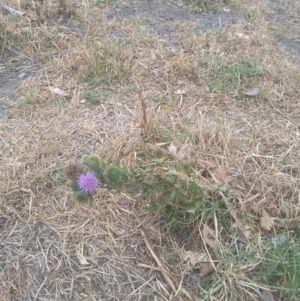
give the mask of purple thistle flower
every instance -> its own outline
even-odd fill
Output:
[[[92,193],[98,188],[99,182],[99,181],[96,176],[92,173],[88,171],[86,174],[81,174],[78,176],[77,183],[78,186],[81,191],[88,194],[91,193]]]

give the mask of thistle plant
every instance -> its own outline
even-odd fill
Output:
[[[85,173],[87,174],[81,174],[78,176],[77,183],[78,188],[84,193],[89,194],[95,192],[98,187],[99,183],[99,182],[98,178],[91,172],[89,171]]]
[[[79,203],[85,203],[93,201],[93,196],[96,192],[101,183],[100,178],[101,172],[99,163],[97,157],[86,157],[83,162],[85,166],[82,166],[78,164],[73,164],[68,166],[65,171],[66,176],[70,181],[70,186],[72,190],[74,199]]]
[[[119,191],[125,188],[126,185],[131,183],[128,177],[128,172],[125,168],[120,166],[118,163],[108,166],[106,162],[94,156],[86,156],[83,160],[83,165],[75,164],[70,165],[65,169],[65,173],[66,177],[70,180],[70,186],[73,192],[73,196],[76,201],[80,203],[84,203],[92,201],[94,195],[99,187],[104,185],[109,189],[115,189]]]
[[[83,161],[83,166],[77,165],[70,166],[66,174],[71,181],[70,185],[72,189],[74,198],[78,203],[84,203],[92,200],[93,196],[100,186],[118,192],[122,191],[132,196],[136,201],[141,200],[148,200],[148,211],[159,211],[161,218],[173,229],[193,223],[203,216],[209,216],[214,212],[218,212],[219,217],[228,215],[228,210],[222,199],[218,198],[218,188],[215,187],[216,191],[204,188],[201,181],[194,172],[191,166],[182,162],[174,162],[173,158],[166,157],[159,160],[153,156],[148,157],[145,162],[130,166],[128,169],[122,166],[117,162],[109,163],[95,156],[86,156]]]

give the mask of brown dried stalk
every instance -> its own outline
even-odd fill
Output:
[[[143,128],[145,128],[147,125],[147,106],[141,90],[138,91],[138,96],[141,104],[143,115],[142,121],[140,126]]]
[[[165,267],[163,265],[159,259],[156,255],[151,245],[144,232],[142,231],[141,231],[144,241],[149,251],[156,262],[158,267],[157,269],[160,271],[163,277],[169,286],[172,290],[175,295],[176,296],[181,290],[191,301],[192,299],[188,292],[181,288],[180,290],[180,287],[182,285],[176,285],[175,287],[176,282],[175,280]],[[180,301],[182,300],[181,296],[178,296]],[[179,287],[179,289],[176,289],[176,286]]]

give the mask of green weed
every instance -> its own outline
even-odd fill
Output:
[[[200,288],[199,286],[200,294],[204,300],[210,300],[215,293],[219,290],[222,285],[219,281],[216,274],[213,274],[208,277],[204,278],[202,282]]]
[[[14,47],[15,47],[17,48],[17,44],[22,42],[23,39],[21,35],[13,34],[6,30],[5,25],[6,24],[0,24],[0,58],[2,58],[8,51]]]
[[[168,266],[169,265],[175,265],[180,264],[181,260],[179,254],[175,252],[170,252],[162,251],[160,255],[160,259],[162,262],[164,264]]]
[[[119,7],[119,2],[121,1],[115,0],[95,0],[93,1],[92,1],[91,5],[94,6],[106,7],[108,6],[112,8],[113,9],[115,9]]]
[[[67,104],[67,101],[64,99],[57,99],[59,100],[55,100],[53,103],[53,106],[60,110],[64,108],[66,108]]]
[[[198,76],[201,80],[206,82],[209,89],[211,93],[223,92],[228,93],[236,93],[238,88],[242,86],[249,86],[257,77],[261,77],[263,74],[263,72],[259,65],[254,61],[249,60],[244,58],[239,58],[234,62],[226,63],[217,58],[213,58],[209,63],[199,61],[197,71]]]
[[[299,300],[300,286],[300,257],[299,259],[300,240],[297,234],[294,238],[287,239],[284,234],[281,234],[276,241],[268,241],[269,246],[264,256],[262,257],[246,254],[243,256],[248,260],[256,260],[260,259],[264,262],[256,267],[252,275],[258,281],[273,289],[281,291],[284,296],[284,300],[294,301]]]
[[[254,12],[249,12],[251,11],[244,13],[244,18],[249,21],[252,21],[255,17],[255,16]]]
[[[98,44],[92,41],[88,41],[86,48],[85,55],[86,69],[81,78],[82,80],[90,85],[96,85],[103,87],[109,87],[119,85],[124,85],[128,84],[132,72],[133,56],[131,49],[115,40],[107,40]]]
[[[84,163],[89,169],[95,173],[108,188],[122,190],[131,195],[136,201],[147,200],[149,204],[148,211],[158,211],[163,221],[173,230],[188,226],[203,217],[204,218],[215,212],[221,221],[224,215],[228,215],[228,209],[221,197],[218,196],[218,191],[210,192],[205,191],[204,186],[194,172],[192,166],[183,162],[174,162],[171,157],[158,157],[159,154],[148,153],[146,160],[127,169],[119,164],[118,162],[111,164],[95,157],[86,157]],[[225,190],[222,194],[227,193]]]
[[[191,5],[196,6],[202,8],[203,11],[207,13],[213,13],[217,11],[218,7],[219,6],[223,4],[229,4],[230,2],[230,0],[183,0],[183,3],[187,5]]]
[[[108,5],[113,9],[115,9],[119,7],[119,1],[117,0],[106,0]]]
[[[106,98],[108,97],[108,93],[106,92],[101,92],[97,93],[92,91],[86,91],[85,93],[84,91],[83,98],[86,100],[87,104],[92,105],[97,105],[102,103],[105,102]]]
[[[170,99],[169,101],[166,96],[160,96],[162,97],[151,95],[153,96],[149,96],[148,99],[156,104],[162,105],[166,105],[170,103]]]

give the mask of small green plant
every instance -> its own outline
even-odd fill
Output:
[[[109,189],[115,189],[131,194],[136,201],[147,200],[149,204],[148,211],[158,211],[163,220],[169,225],[171,229],[177,229],[183,226],[189,225],[197,220],[202,216],[208,216],[216,211],[222,220],[222,215],[227,215],[229,209],[218,196],[218,191],[207,193],[203,185],[189,164],[175,161],[170,157],[156,158],[155,154],[149,154],[148,158],[145,162],[132,166],[128,169],[119,165],[119,163],[110,164],[96,157],[84,157],[84,165]],[[72,188],[75,193],[74,197],[81,202],[86,193],[78,183],[73,181]]]
[[[199,60],[197,71],[199,78],[206,82],[209,88],[211,93],[222,92],[230,93],[234,93],[242,85],[249,85],[252,80],[263,75],[263,71],[261,69],[255,61],[249,60],[241,57],[233,62],[228,63],[221,61],[217,58],[212,58],[209,69],[207,68],[206,63]]]
[[[298,236],[296,236],[292,239],[289,240],[284,234],[280,234],[275,240],[266,242],[269,246],[264,256],[260,257],[254,255],[244,254],[244,258],[249,261],[262,260],[262,264],[257,265],[252,273],[252,277],[264,285],[268,286],[272,289],[281,291],[284,296],[284,300],[294,301],[299,300],[297,296],[300,292],[300,260],[299,256],[300,252],[300,241]]]
[[[254,17],[254,13],[249,11],[250,12],[245,12],[244,14],[244,18],[249,21],[253,20],[255,16]]]
[[[199,7],[205,12],[208,13],[213,13],[217,11],[219,5],[220,6],[222,4],[229,4],[230,2],[230,0],[183,0],[183,3],[187,5],[191,5]]]
[[[128,178],[128,171],[124,168],[120,166],[117,164],[118,165],[110,166],[106,171],[106,179],[108,184],[110,188],[119,189],[121,189],[124,183]]]
[[[109,165],[104,161],[95,156],[86,156],[83,160],[83,165],[79,164],[71,164],[65,168],[65,172],[66,178],[70,181],[69,185],[73,193],[74,199],[79,203],[85,203],[93,201],[93,196],[96,192],[98,187],[104,185],[110,189],[116,189],[120,190],[127,179],[127,173],[126,169],[122,167],[117,163],[113,165]]]
[[[100,179],[102,174],[100,162],[97,157],[85,157],[83,162],[85,166],[77,164],[72,164],[68,166],[65,170],[65,175],[70,181],[70,186],[73,192],[73,196],[75,200],[79,203],[85,203],[93,201],[93,195],[101,183]]]
[[[9,50],[9,49],[21,39],[20,37],[16,35],[12,35],[9,31],[7,31],[5,26],[4,24],[0,24],[0,60]]]
[[[156,96],[149,96],[148,99],[157,104],[162,105],[166,105],[170,103],[170,99],[169,101],[166,96],[160,96],[162,97]]]
[[[96,105],[100,104],[104,102],[108,95],[108,93],[106,92],[101,92],[97,93],[92,91],[88,91],[83,94],[83,98],[85,99],[88,104],[92,105]]]
[[[103,168],[105,167],[102,162],[98,157],[94,156],[85,156],[83,160],[83,164],[90,170],[100,179],[102,176],[103,172]]]
[[[2,28],[1,26],[0,28],[0,58],[1,58],[3,54],[5,49],[6,49],[7,45],[6,44],[5,37],[4,33],[5,33],[3,29]]]
[[[199,288],[200,294],[203,298],[205,300],[210,300],[212,297],[215,291],[216,286],[217,288],[220,287],[220,283],[218,283],[218,280],[216,275],[214,272],[214,274],[207,277],[203,279],[201,286]]]
[[[118,8],[119,2],[118,4],[118,0],[95,0],[92,2],[92,6],[101,6],[101,7],[105,6],[109,6],[113,9],[114,9]]]
[[[130,48],[120,43],[116,40],[107,40],[98,44],[91,41],[87,43],[85,54],[86,70],[82,77],[83,81],[91,85],[97,84],[103,87],[108,87],[116,85],[124,85],[128,84],[132,71],[133,58],[134,56]]]

